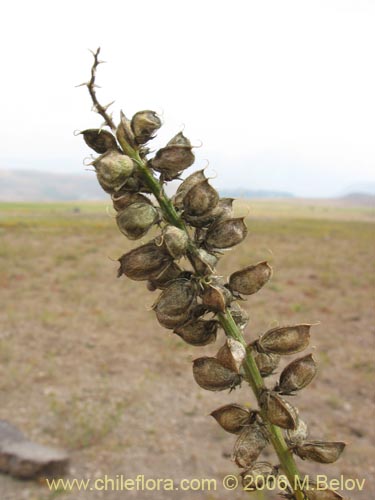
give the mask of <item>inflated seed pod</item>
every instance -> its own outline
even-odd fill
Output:
[[[310,338],[310,329],[311,325],[307,324],[303,324],[299,325],[271,329],[264,334],[263,334],[257,342],[258,347],[263,351],[283,355],[287,355],[294,354],[303,350],[308,346]]]
[[[343,496],[337,492],[327,488],[325,490],[320,483],[319,488],[317,483],[313,481],[309,481],[309,489],[304,490],[307,500],[343,500]]]
[[[317,372],[317,365],[311,354],[295,360],[284,368],[281,374],[277,390],[282,394],[289,394],[302,389],[308,385],[314,378]]]
[[[120,230],[128,239],[133,240],[139,239],[146,234],[151,227],[153,225],[159,221],[159,214],[157,209],[153,205],[144,203],[133,203],[117,214],[116,221]]]
[[[112,197],[113,206],[116,211],[122,211],[130,205],[134,203],[141,203],[152,204],[151,200],[145,196],[139,193],[128,192],[124,192],[120,191],[120,192],[112,194],[111,199]]]
[[[257,350],[256,345],[248,345],[248,346],[257,366],[262,377],[266,377],[272,375],[278,366],[280,360],[280,356],[276,354],[260,352]]]
[[[256,293],[258,291],[268,282],[272,275],[272,269],[266,261],[265,261],[249,266],[232,274],[229,279],[229,287],[232,291],[240,294],[249,295]]]
[[[224,366],[229,369],[238,373],[239,373],[242,364],[246,356],[246,350],[244,346],[239,342],[231,338],[227,338],[225,344],[221,347],[216,355],[216,359]]]
[[[138,112],[132,117],[131,124],[131,128],[134,134],[135,140],[137,144],[143,144],[147,142],[155,137],[155,132],[160,128],[162,124],[160,119],[157,114],[153,111],[149,110],[145,110]]]
[[[187,343],[191,345],[198,346],[203,346],[215,342],[219,325],[219,323],[215,320],[201,320],[197,319],[185,325],[178,327],[173,331],[178,335]]]
[[[204,173],[204,169],[196,171],[189,176],[181,183],[176,192],[172,200],[174,205],[177,209],[182,210],[183,208],[183,201],[185,196],[190,189],[194,186],[202,181],[206,180],[206,177]]]
[[[225,308],[227,304],[226,301],[226,297],[223,291],[224,287],[208,285],[204,290],[201,296],[202,298],[202,302],[210,311],[217,312],[225,312]]]
[[[294,447],[293,448],[294,453],[298,455],[301,459],[305,460],[309,460],[325,464],[332,463],[338,459],[342,453],[347,443],[341,442],[308,441]]]
[[[110,150],[118,150],[117,142],[115,137],[109,132],[105,130],[99,129],[88,129],[81,132],[87,145],[96,152],[100,154],[103,154]]]
[[[195,269],[198,274],[203,276],[211,274],[214,272],[218,259],[215,255],[210,253],[203,249],[199,249],[194,252],[188,252],[189,259],[192,263]]]
[[[235,444],[233,452],[233,459],[239,467],[246,468],[251,466],[257,459],[262,451],[268,443],[266,432],[263,424],[256,420],[244,428],[240,434]]]
[[[195,284],[191,280],[185,279],[178,279],[171,282],[165,290],[161,294],[153,306],[159,323],[166,328],[173,329],[187,322],[191,316],[191,309],[195,306],[197,297],[196,288]]]
[[[285,429],[296,429],[298,425],[298,414],[297,409],[274,392],[265,390],[261,396],[260,401],[262,408],[265,412],[269,421],[273,424]]]
[[[111,194],[120,190],[131,175],[134,169],[134,164],[131,158],[122,154],[115,150],[109,150],[93,161],[93,165],[96,171],[98,182],[105,191]]]
[[[157,151],[156,156],[149,162],[152,168],[162,173],[165,180],[171,180],[179,176],[181,172],[193,164],[195,159],[190,141],[181,133],[179,133],[169,141],[165,147]]]
[[[126,146],[132,148],[132,149],[136,148],[136,143],[135,139],[134,134],[131,127],[131,122],[125,115],[121,109],[120,114],[120,123],[116,131],[116,136],[122,147],[125,141]],[[125,150],[126,154],[129,151]]]
[[[268,462],[255,462],[251,468],[244,471],[240,474],[242,479],[242,485],[246,491],[264,490],[267,486],[268,488],[272,487],[276,480],[278,473],[278,468],[274,466]]]
[[[118,273],[118,278],[123,274],[129,278],[138,281],[154,279],[156,278],[171,264],[172,260],[170,256],[164,249],[159,247],[154,242],[150,242],[130,251],[119,258],[120,266]]]
[[[212,391],[220,391],[228,389],[232,390],[241,383],[241,376],[234,372],[224,367],[216,358],[208,357],[202,357],[193,361],[193,376],[198,385],[204,389]]]
[[[195,216],[201,216],[212,211],[217,205],[219,200],[219,196],[216,190],[209,184],[209,180],[205,179],[194,186],[189,190],[183,200],[183,204],[184,210],[188,215]]]
[[[179,259],[185,255],[188,247],[189,239],[187,233],[183,230],[171,225],[167,225],[163,230],[161,237],[161,241],[164,246],[171,256],[175,259]]]
[[[161,290],[165,289],[169,285],[171,281],[175,280],[181,276],[182,270],[175,262],[171,262],[157,277],[148,281],[147,286],[150,291],[154,291],[157,289],[161,289]]]
[[[286,439],[288,444],[292,446],[298,445],[302,443],[307,439],[308,435],[308,429],[306,424],[303,420],[299,418],[297,427],[295,430],[289,429],[286,432]]]
[[[250,425],[251,417],[251,411],[247,408],[241,405],[235,404],[227,404],[213,411],[210,415],[215,418],[219,425],[226,431],[230,433],[237,434],[241,433],[245,426]]]
[[[232,219],[226,219],[213,223],[208,229],[206,236],[205,243],[208,248],[217,249],[224,249],[232,247],[242,242],[245,238],[247,234],[247,229],[243,218],[234,218]]]
[[[236,302],[232,302],[229,307],[229,310],[231,314],[233,319],[237,325],[241,330],[245,329],[247,325],[249,320],[249,316],[247,312]]]

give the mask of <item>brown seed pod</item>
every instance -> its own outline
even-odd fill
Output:
[[[204,169],[197,171],[193,173],[184,180],[180,185],[177,190],[175,196],[174,194],[173,201],[174,205],[177,209],[182,210],[183,208],[183,201],[185,196],[190,189],[194,186],[202,181],[206,180],[206,177],[204,173]]]
[[[240,294],[249,295],[256,293],[258,291],[268,282],[272,275],[272,269],[266,261],[264,261],[257,264],[249,266],[232,274],[229,279],[229,287],[232,291]]]
[[[242,364],[246,356],[246,350],[244,346],[239,342],[231,338],[227,338],[225,344],[221,347],[216,355],[216,359],[225,367],[235,372],[239,373]]]
[[[152,168],[162,173],[166,181],[171,180],[177,177],[184,170],[194,163],[195,159],[190,142],[182,133],[178,133],[175,137],[171,139],[165,147],[157,151],[155,156],[150,163]]]
[[[341,442],[308,441],[294,447],[293,450],[301,459],[314,461],[320,463],[326,464],[335,462],[339,458],[343,451],[347,443]]]
[[[257,459],[262,451],[268,443],[268,441],[265,430],[262,424],[255,420],[254,422],[243,429],[235,444],[233,452],[233,458],[237,465],[243,468],[250,467]]]
[[[144,203],[133,203],[119,213],[115,219],[120,230],[128,239],[133,240],[139,239],[146,234],[153,224],[154,225],[159,219],[159,214],[157,209],[153,205]]]
[[[248,314],[237,302],[233,301],[229,306],[229,310],[233,319],[237,325],[241,330],[245,329],[247,325],[249,320],[249,316]]]
[[[213,273],[215,269],[218,259],[215,255],[208,252],[203,249],[198,249],[197,251],[188,253],[189,259],[197,273],[202,276],[209,275]]]
[[[130,205],[134,203],[143,203],[152,204],[151,200],[145,196],[139,193],[125,192],[120,192],[112,194],[111,199],[112,197],[113,206],[116,211],[122,211]]]
[[[226,298],[223,291],[223,287],[208,285],[204,290],[202,296],[202,302],[210,311],[217,312],[225,312],[226,302]]]
[[[285,429],[296,429],[298,424],[298,414],[297,409],[274,392],[265,390],[261,396],[260,401],[262,408],[265,412],[269,421],[273,424]]]
[[[306,424],[303,420],[299,418],[297,427],[295,430],[289,429],[286,432],[286,439],[289,445],[292,446],[298,445],[302,443],[307,439],[308,435],[308,429]]]
[[[251,413],[249,409],[241,405],[235,404],[227,404],[213,411],[211,414],[216,420],[222,428],[226,431],[230,433],[237,434],[241,433],[244,427],[250,424],[251,417]]]
[[[308,346],[310,338],[310,329],[311,325],[307,324],[302,324],[300,325],[290,326],[272,329],[263,334],[257,342],[258,347],[265,352],[269,352],[282,355],[294,354],[303,350]]]
[[[325,490],[320,483],[319,488],[317,483],[313,481],[309,481],[309,488],[304,491],[305,495],[308,500],[343,500],[343,496],[337,492],[327,488]]]
[[[280,356],[276,354],[260,352],[257,350],[256,345],[248,345],[248,350],[249,348],[262,377],[266,377],[272,375],[278,366],[280,360]]]
[[[156,278],[149,280],[147,286],[150,291],[155,291],[157,288],[162,290],[168,287],[169,284],[181,276],[182,270],[175,262],[171,262]]]
[[[173,329],[187,322],[190,318],[192,309],[196,304],[197,295],[195,285],[191,280],[185,279],[177,279],[169,284],[167,288],[163,291],[153,306],[158,320],[161,325],[167,328]]]
[[[186,231],[180,229],[176,227],[171,225],[167,225],[164,229],[161,236],[160,240],[164,246],[171,256],[175,259],[179,259],[185,255],[188,247],[189,239]]]
[[[206,236],[205,243],[209,249],[224,249],[232,247],[242,242],[245,238],[247,234],[247,229],[243,218],[234,218],[232,219],[226,219],[213,223],[208,229]]]
[[[131,128],[134,134],[135,140],[137,144],[143,144],[154,138],[155,132],[160,128],[162,124],[160,119],[157,114],[153,111],[149,110],[145,110],[136,113],[133,117],[131,121]]]
[[[119,278],[123,274],[132,279],[138,281],[147,280],[156,278],[171,264],[172,260],[169,254],[166,253],[165,250],[159,247],[154,242],[150,242],[132,250],[119,258],[120,266],[118,273]]]
[[[275,483],[278,473],[278,468],[273,466],[268,462],[255,462],[251,468],[244,471],[240,474],[242,478],[242,485],[246,491],[264,490],[266,486],[270,488]]]
[[[134,164],[131,158],[114,150],[109,150],[95,160],[92,163],[96,171],[98,181],[103,190],[111,194],[120,190],[131,175],[134,169]]]
[[[96,152],[100,154],[103,154],[110,150],[118,150],[117,142],[114,136],[109,132],[105,130],[99,129],[88,129],[81,132],[87,145]]]
[[[317,372],[317,365],[311,354],[295,360],[285,367],[280,376],[279,384],[277,390],[283,394],[289,394],[302,389],[308,385],[314,378]]]
[[[119,142],[123,145],[124,143],[128,146],[133,149],[136,147],[136,143],[135,139],[134,134],[131,128],[131,122],[125,115],[122,110],[120,113],[120,123],[116,131],[116,136]],[[127,149],[124,153],[128,153]]]
[[[217,334],[219,323],[215,320],[195,320],[185,325],[178,327],[173,331],[178,335],[187,343],[191,345],[198,346],[203,346],[215,342]]]
[[[233,390],[241,381],[241,376],[234,372],[224,367],[216,358],[208,357],[202,357],[193,361],[193,376],[198,385],[204,389],[212,391],[220,391],[228,389]]]
[[[212,211],[217,205],[219,200],[219,196],[216,190],[209,184],[209,180],[205,179],[194,186],[189,190],[183,200],[183,204],[184,210],[188,215],[195,216],[201,216]]]

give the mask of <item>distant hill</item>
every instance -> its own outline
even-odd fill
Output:
[[[373,206],[375,209],[375,195],[373,194],[357,192],[352,192],[354,193],[349,193],[344,196],[343,196],[339,199],[351,205],[364,206]]]
[[[233,189],[220,189],[220,195],[224,197],[240,198],[245,199],[250,198],[248,199],[261,198],[292,198],[294,197],[293,193],[280,191],[256,190],[252,190],[240,188],[235,188]]]

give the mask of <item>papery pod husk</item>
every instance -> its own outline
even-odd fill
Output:
[[[192,151],[190,142],[182,133],[178,133],[175,137],[171,139],[165,147],[157,151],[156,156],[149,162],[152,168],[162,173],[165,180],[171,180],[179,176],[181,172],[192,165],[195,161],[195,157]]]
[[[124,141],[127,147],[125,147],[125,153],[129,152],[128,147],[132,149],[136,149],[136,143],[135,139],[134,134],[131,127],[131,122],[125,115],[122,110],[120,113],[120,123],[116,131],[116,136],[119,142],[124,149]]]
[[[227,338],[225,344],[221,347],[216,355],[216,359],[224,366],[229,369],[238,373],[239,373],[242,364],[246,356],[246,349],[240,342],[235,340],[231,338]]]
[[[254,345],[248,345],[248,346],[260,373],[262,377],[266,377],[272,375],[278,366],[280,361],[280,356],[276,354],[269,353],[259,352]]]
[[[282,398],[277,393],[270,391],[264,391],[261,396],[260,401],[262,408],[266,414],[269,421],[273,424],[285,429],[296,429],[298,425],[298,410]]]
[[[307,439],[308,435],[308,429],[306,424],[303,420],[299,418],[297,428],[294,430],[290,429],[286,430],[286,439],[288,444],[292,446],[297,445],[302,443]]]
[[[290,326],[274,328],[263,334],[257,342],[258,347],[263,351],[283,355],[288,355],[297,353],[308,347],[310,336],[310,329],[311,325],[307,324],[302,324],[300,325]]]
[[[81,132],[87,145],[96,152],[100,154],[103,154],[110,150],[118,150],[118,147],[116,139],[111,133],[105,130],[101,129],[87,129]]]
[[[298,455],[302,460],[308,460],[324,464],[334,463],[341,455],[347,443],[341,442],[307,441],[303,443],[294,447],[293,448],[294,453]]]
[[[281,374],[277,390],[283,394],[289,394],[302,389],[308,385],[314,378],[317,372],[317,366],[312,354],[311,354],[295,360],[285,367]]]
[[[247,229],[243,218],[234,218],[232,219],[226,219],[213,223],[208,229],[206,236],[205,243],[208,248],[217,249],[223,249],[230,248],[242,242],[245,238],[247,234]]]
[[[235,301],[230,304],[229,309],[230,312],[233,319],[236,324],[241,330],[245,329],[249,321],[249,316],[247,312],[236,302]]]
[[[343,496],[337,492],[327,488],[323,490],[320,484],[318,489],[318,483],[313,481],[309,481],[309,489],[304,490],[304,494],[306,495],[307,500],[343,500]]]
[[[232,206],[233,198],[223,198],[218,200],[218,204],[209,212],[203,215],[199,216],[194,216],[187,213],[183,213],[183,217],[186,222],[190,225],[198,229],[202,229],[207,228],[213,223],[223,219],[232,217]]]
[[[229,277],[229,288],[234,292],[245,295],[250,295],[255,293],[258,291],[268,282],[272,275],[272,269],[266,261],[264,261],[254,265],[248,266],[245,268],[235,272]]]
[[[169,284],[181,276],[182,270],[175,262],[172,262],[155,278],[148,281],[147,286],[150,291],[154,291],[157,289],[163,290],[168,287]]]
[[[149,110],[138,111],[132,118],[131,123],[131,128],[134,134],[135,140],[138,145],[143,144],[154,138],[155,132],[161,127],[162,123],[156,112]]]
[[[123,210],[129,206],[134,203],[141,203],[152,204],[151,200],[145,196],[139,193],[125,192],[120,191],[120,192],[112,194],[112,200],[114,209],[119,212]]]
[[[278,475],[278,468],[274,466],[268,462],[255,462],[251,468],[244,471],[240,473],[242,480],[242,485],[246,491],[250,491],[263,490],[267,487],[272,487]]]
[[[242,468],[250,467],[257,459],[262,451],[268,443],[268,439],[263,424],[255,420],[255,421],[243,429],[236,441],[233,452],[233,458],[237,465]]]
[[[185,213],[191,216],[201,216],[210,212],[215,208],[219,200],[219,196],[216,190],[209,184],[209,180],[205,179],[194,186],[188,191],[183,200],[183,205]]]
[[[204,389],[212,391],[220,391],[228,389],[232,390],[241,383],[241,376],[234,372],[224,367],[216,358],[208,357],[202,357],[193,361],[193,376],[198,385]]]
[[[96,172],[98,181],[103,190],[111,194],[120,190],[124,185],[134,170],[134,164],[131,158],[114,150],[109,150],[91,163],[94,165]]]
[[[215,342],[219,325],[218,321],[214,320],[200,320],[198,319],[186,324],[179,327],[173,331],[178,335],[187,343],[191,345],[198,346],[204,346],[209,344]]]
[[[166,328],[173,329],[187,322],[190,318],[192,309],[195,305],[197,300],[197,296],[195,284],[191,280],[185,279],[178,279],[171,282],[165,290],[161,294],[153,306],[159,323]]]
[[[217,312],[225,312],[225,307],[226,309],[227,302],[225,294],[223,290],[224,287],[208,285],[205,288],[201,296],[202,298],[202,302],[210,311]]]
[[[226,431],[230,433],[236,434],[240,434],[246,425],[250,424],[252,415],[251,411],[247,408],[241,405],[237,404],[227,404],[213,411],[210,415],[215,418],[219,425]]]
[[[164,246],[171,256],[175,259],[179,259],[185,255],[188,247],[189,239],[187,232],[183,230],[171,225],[167,225],[163,230],[160,240]]]
[[[174,205],[177,209],[182,210],[183,208],[183,201],[185,196],[190,189],[197,184],[202,181],[206,180],[206,177],[204,173],[204,169],[196,171],[189,176],[181,183],[176,192],[172,200]]]
[[[128,239],[133,240],[139,239],[146,234],[151,227],[153,225],[159,221],[159,214],[157,209],[153,205],[144,203],[133,203],[119,213],[115,219],[120,230]]]
[[[166,253],[165,250],[159,247],[154,242],[150,242],[132,250],[119,258],[120,266],[118,273],[118,278],[123,274],[129,278],[137,281],[148,280],[156,278],[171,264],[172,260],[169,254]]]
[[[188,256],[194,268],[199,275],[203,276],[212,274],[215,270],[215,267],[218,261],[216,255],[210,253],[203,249],[199,249],[195,252],[189,252]]]

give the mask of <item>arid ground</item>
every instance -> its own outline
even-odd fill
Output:
[[[134,498],[223,500],[247,498],[248,493],[226,491],[222,485],[223,476],[239,472],[230,458],[235,436],[224,432],[208,413],[224,404],[234,402],[254,406],[254,399],[247,385],[231,393],[211,393],[198,387],[192,377],[192,360],[203,355],[214,355],[225,337],[221,331],[215,346],[192,347],[157,324],[151,306],[158,294],[147,291],[144,284],[116,278],[117,259],[132,246],[118,231],[112,213],[105,204],[5,204],[0,204],[0,276],[1,298],[0,335],[0,419],[11,421],[36,442],[67,448],[71,454],[70,478],[136,477],[172,479],[177,483],[182,479],[217,479],[217,491],[74,491],[50,491],[45,483],[16,480],[0,474],[0,500],[45,500],[55,498],[78,500]],[[337,463],[325,466],[298,460],[301,470],[307,473],[366,480],[364,489],[344,492],[345,498],[368,500],[375,497],[374,428],[373,388],[374,384],[374,211],[369,207],[311,201],[270,201],[238,202],[236,211],[248,217],[249,234],[245,242],[224,256],[219,269],[224,276],[246,265],[267,259],[274,268],[273,281],[243,304],[251,316],[246,334],[249,341],[273,326],[313,322],[311,350],[319,363],[319,372],[312,384],[292,400],[309,426],[311,439],[344,440],[349,445]],[[275,493],[252,494],[256,500],[276,498]],[[263,457],[276,462],[269,448]]]

